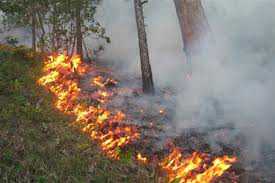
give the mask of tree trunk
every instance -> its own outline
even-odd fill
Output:
[[[143,9],[143,5],[141,1],[142,0],[134,0],[135,11],[138,35],[140,52],[141,68],[143,85],[143,89],[144,93],[153,94],[154,92],[154,88],[152,72],[149,58],[149,54],[147,40],[145,26],[144,22]]]
[[[76,9],[76,49],[77,53],[81,58],[82,61],[83,59],[83,37],[81,29],[82,28],[81,17],[81,5],[78,1]]]
[[[192,57],[200,52],[202,48],[202,43],[205,39],[209,38],[210,28],[202,5],[201,0],[174,0],[175,5],[178,18],[182,35],[182,36],[184,47],[188,62],[192,61]]]
[[[51,37],[52,51],[54,54],[57,50],[56,41],[57,34],[56,36],[57,28],[57,9],[56,4],[54,4],[53,9],[53,13],[52,26]]]
[[[34,11],[32,14],[32,48],[35,53],[36,51],[36,15]]]
[[[44,53],[45,49],[45,39],[46,31],[45,31],[43,19],[41,13],[38,12],[37,15],[39,27],[41,30],[42,31],[41,36],[39,41],[40,45],[41,52]]]

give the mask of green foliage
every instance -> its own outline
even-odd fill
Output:
[[[3,19],[3,23],[8,30],[15,27],[19,27],[35,29],[38,39],[37,43],[39,47],[50,50],[67,49],[74,46],[74,41],[76,34],[76,27],[75,18],[77,9],[80,5],[81,11],[81,27],[84,38],[94,32],[99,37],[104,39],[108,42],[110,42],[110,38],[106,36],[106,31],[95,19],[96,7],[102,0],[2,0],[0,3],[0,9],[4,14]],[[15,40],[11,40],[13,45]]]
[[[34,55],[30,50],[23,47],[9,47],[4,45],[0,45],[0,182],[96,182],[100,183],[105,182],[115,183],[140,182],[152,182],[149,172],[145,169],[137,172],[137,168],[130,162],[131,153],[126,153],[124,158],[126,163],[119,161],[113,161],[105,157],[91,140],[77,130],[68,125],[72,119],[57,112],[52,104],[52,96],[44,88],[37,85],[36,82],[41,74],[42,63],[38,55]]]
[[[182,178],[178,178],[174,179],[171,183],[180,183],[181,179]]]
[[[16,37],[12,36],[7,36],[5,39],[7,44],[11,45],[12,46],[16,46],[18,43],[18,39]]]
[[[42,63],[35,60],[26,60],[26,54],[24,48],[18,48],[8,55],[6,51],[0,51],[0,57],[9,55],[9,57],[6,57],[7,60],[3,60],[0,64],[0,97],[5,99],[0,101],[0,118],[5,120],[9,120],[18,117],[23,118],[29,120],[52,120],[48,117],[44,117],[54,112],[50,110],[51,103],[44,99],[49,99],[49,97],[42,88],[38,88],[35,81],[37,80],[40,74]],[[13,60],[9,60],[9,58],[16,58]],[[33,67],[32,71],[29,67]],[[16,59],[21,58],[23,59]]]
[[[5,25],[15,26],[18,27],[18,26],[23,27],[28,27],[31,23],[31,17],[33,12],[39,7],[42,14],[42,11],[45,10],[43,7],[47,6],[48,0],[2,0],[0,5],[0,9],[4,14],[3,18],[4,20]]]
[[[120,157],[121,161],[122,162],[126,164],[130,164],[133,163],[132,160],[133,156],[131,155],[134,154],[130,151],[128,151],[126,152],[120,153]]]

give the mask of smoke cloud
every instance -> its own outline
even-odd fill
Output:
[[[275,105],[273,101],[275,90],[273,74],[275,70],[274,57],[275,23],[270,17],[274,17],[275,2],[268,0],[257,1],[241,0],[222,1],[218,0],[202,0],[215,41],[211,43],[205,43],[204,50],[192,63],[192,80],[186,80],[185,75],[187,66],[185,58],[180,31],[173,1],[169,0],[151,0],[145,7],[145,19],[147,26],[148,39],[150,50],[150,55],[155,84],[159,87],[172,87],[178,90],[177,101],[177,112],[173,122],[178,129],[219,125],[230,122],[234,123],[241,132],[246,135],[250,149],[258,153],[263,141],[274,146],[275,114]],[[123,72],[139,76],[139,58],[137,36],[133,5],[133,1],[117,0],[115,4],[112,0],[105,0],[98,14],[100,20],[106,28],[112,40],[111,45],[106,45],[106,49],[101,58],[111,62]]]

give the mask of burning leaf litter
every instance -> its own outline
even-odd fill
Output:
[[[91,95],[82,92],[79,84],[79,76],[83,75],[88,72],[91,68],[83,63],[77,55],[70,57],[64,54],[50,56],[45,62],[44,71],[45,75],[38,80],[39,84],[45,87],[56,96],[55,105],[57,109],[65,113],[76,117],[74,124],[80,126],[82,131],[90,136],[93,140],[97,141],[103,152],[109,157],[116,160],[120,159],[120,150],[140,140],[141,133],[138,125],[126,123],[127,115],[120,111],[107,109],[104,105],[109,102],[114,94],[106,89],[107,86],[117,84],[116,80],[110,78],[106,79],[101,76],[96,76],[91,79],[91,85],[98,90]],[[178,147],[174,147],[168,155],[159,161],[158,165],[161,170],[165,172],[168,178],[168,182],[195,183],[209,183],[221,176],[237,161],[236,157],[223,156],[215,158],[211,163],[207,162],[207,155],[202,153],[196,152],[189,156],[184,156]],[[150,157],[139,152],[135,152],[137,161],[147,165],[150,165]],[[81,103],[81,99],[91,97],[97,100],[99,104],[93,105],[89,105]],[[162,107],[159,111],[160,115],[167,112]]]

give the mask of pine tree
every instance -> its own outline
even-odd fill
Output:
[[[183,40],[184,48],[187,58],[188,62],[192,61],[192,57],[199,53],[201,50],[201,45],[204,39],[208,37],[210,32],[210,28],[207,19],[202,5],[201,0],[174,0],[175,5],[178,18]]]
[[[155,93],[154,92],[154,86],[152,73],[149,56],[148,45],[147,41],[145,25],[144,20],[143,9],[143,5],[145,1],[143,2],[140,1],[142,0],[134,0],[135,11],[136,17],[137,29],[138,33],[139,45],[140,53],[141,69],[142,75],[143,89],[144,93],[151,94]]]

